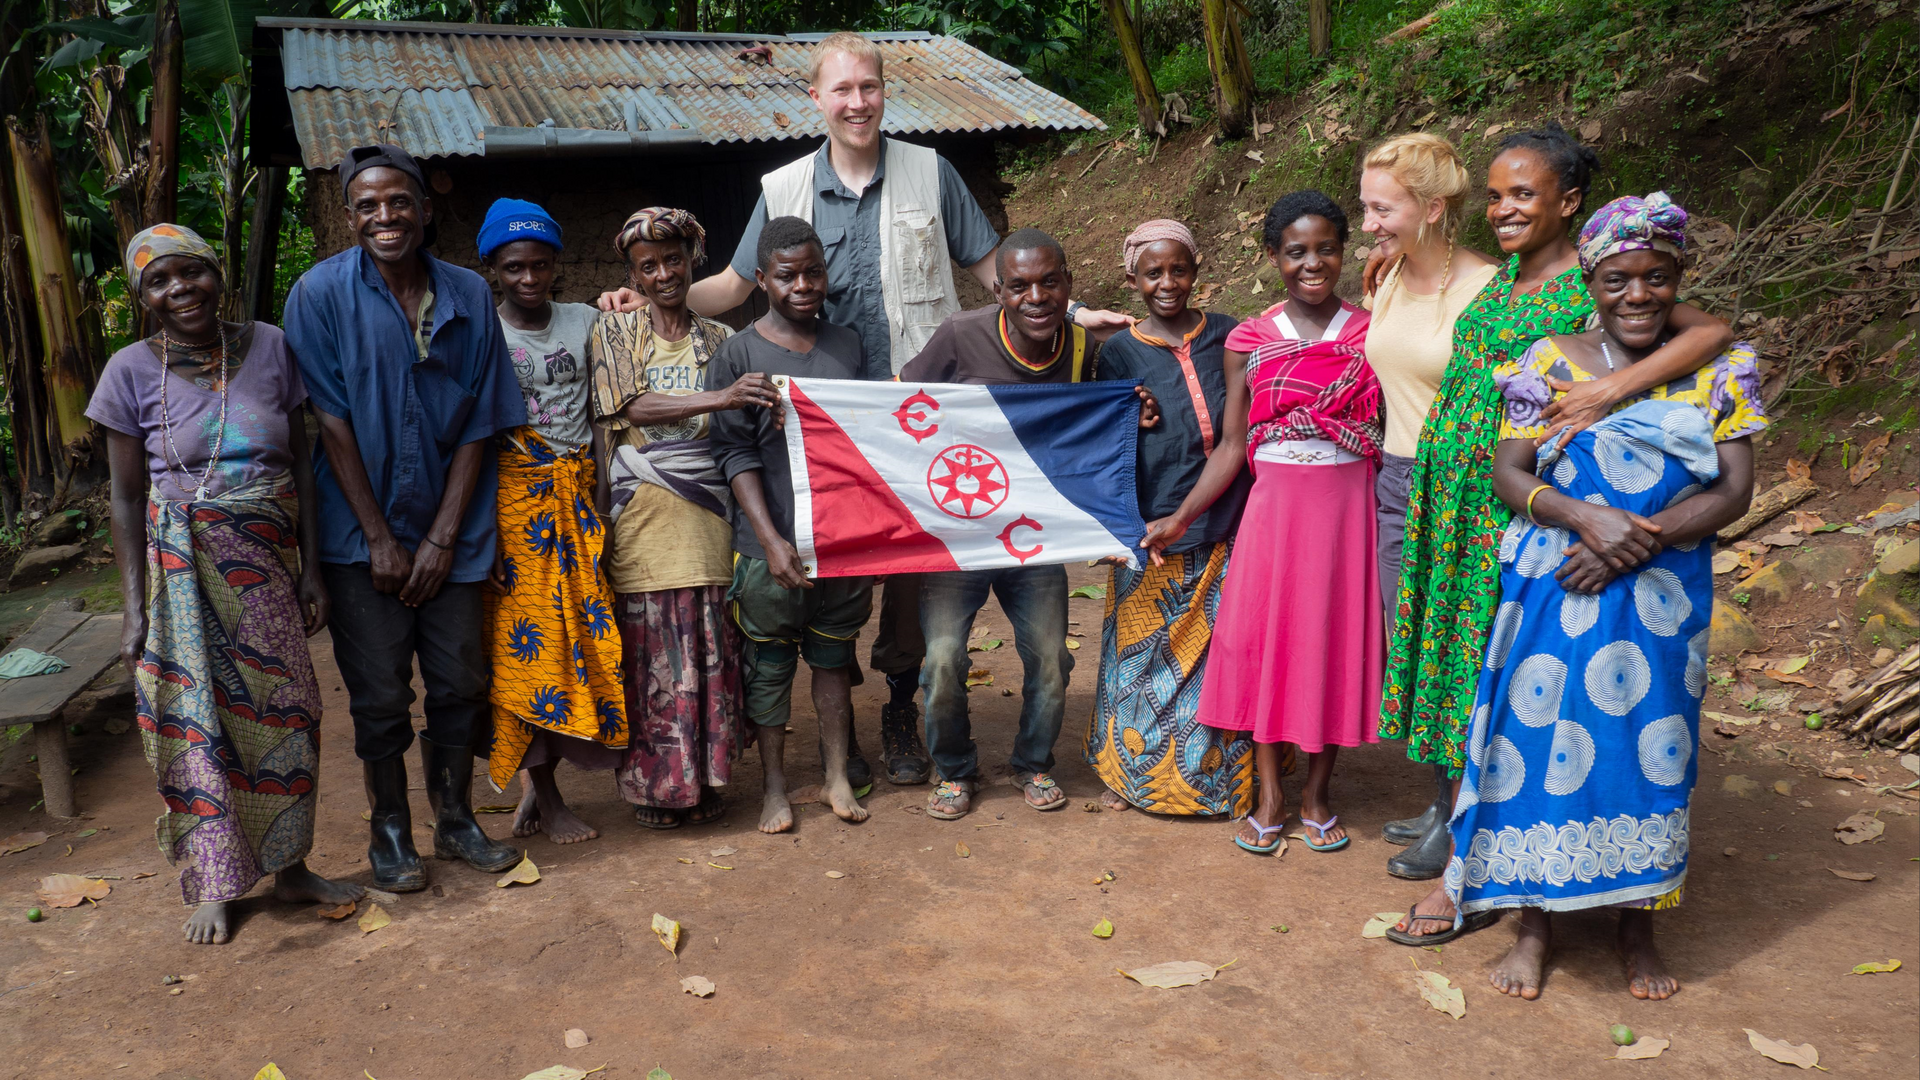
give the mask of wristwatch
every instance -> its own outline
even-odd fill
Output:
[[[1077,315],[1080,311],[1085,309],[1086,305],[1076,300],[1069,299],[1066,313],[1068,322],[1077,325]]]

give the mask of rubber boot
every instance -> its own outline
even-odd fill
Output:
[[[1435,765],[1436,794],[1429,807],[1419,815],[1413,818],[1392,820],[1382,826],[1382,835],[1387,842],[1401,846],[1409,845],[1424,836],[1437,822],[1444,823],[1451,814],[1450,785],[1444,765]]]
[[[909,702],[902,704],[888,703],[882,707],[881,730],[884,764],[891,783],[904,786],[928,783],[932,770],[932,763],[922,740],[920,719],[917,707]]]
[[[1427,880],[1442,877],[1449,859],[1451,837],[1447,819],[1442,817],[1412,845],[1388,860],[1387,870],[1390,875],[1408,880]]]
[[[370,842],[368,854],[376,887],[389,892],[409,892],[423,890],[428,884],[423,865],[413,843],[411,815],[408,799],[406,762],[403,756],[389,760],[363,762],[363,773],[370,806]]]
[[[435,816],[434,851],[435,858],[465,861],[475,869],[485,872],[498,872],[516,865],[523,856],[518,849],[489,838],[474,819],[470,799],[475,752],[471,746],[447,746],[435,743],[421,735],[422,756],[427,765],[426,787],[430,806]]]

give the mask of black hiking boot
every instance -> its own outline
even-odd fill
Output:
[[[883,745],[883,759],[891,784],[904,786],[928,783],[932,770],[930,758],[922,740],[919,710],[912,702],[901,704],[888,703],[882,707],[881,734]]]
[[[387,760],[363,762],[363,774],[370,805],[370,840],[368,855],[376,887],[389,892],[412,892],[424,889],[428,884],[423,865],[413,843],[410,807],[408,802],[406,765],[404,757]]]
[[[428,769],[426,783],[429,802],[435,816],[434,856],[441,859],[458,859],[483,872],[503,871],[517,864],[523,856],[518,849],[489,838],[474,819],[470,799],[475,752],[471,746],[443,746],[421,736],[422,754]]]

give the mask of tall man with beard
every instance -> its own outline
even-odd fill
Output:
[[[482,588],[494,558],[496,476],[490,437],[527,421],[488,284],[476,274],[427,255],[433,213],[418,163],[401,147],[380,144],[351,149],[339,171],[355,247],[317,264],[293,286],[285,306],[285,330],[320,421],[320,448],[314,457],[323,575],[334,602],[332,637],[350,708],[372,809],[369,855],[378,887],[394,891],[422,890],[428,881],[413,842],[404,754],[413,740],[411,683],[416,655],[426,692],[422,753],[434,823],[434,854],[487,871],[503,870],[520,859],[516,849],[488,838],[473,818],[470,797],[476,746],[489,738],[489,678]]]

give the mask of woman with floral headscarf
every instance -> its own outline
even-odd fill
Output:
[[[649,302],[637,311],[602,315],[591,340],[593,414],[606,439],[609,457],[602,486],[612,517],[606,564],[624,652],[631,745],[617,773],[619,788],[641,825],[662,830],[717,819],[725,810],[720,794],[744,739],[739,631],[726,611],[726,594],[733,577],[729,487],[713,461],[707,440],[711,413],[750,406],[774,407],[779,400],[767,376],[749,373],[727,387],[708,388],[709,364],[729,330],[687,308],[691,272],[705,259],[704,231],[692,213],[653,206],[630,215],[613,243],[628,265],[631,283]]]
[[[222,322],[223,272],[212,248],[188,228],[162,223],[133,236],[125,256],[130,286],[158,323],[159,332],[114,354],[103,372],[86,414],[107,429],[113,541],[124,592],[122,659],[135,682],[137,721],[167,809],[156,822],[160,849],[180,872],[182,898],[195,909],[185,927],[189,942],[220,944],[229,939],[228,905],[273,873],[276,900],[340,905],[361,897],[361,887],[318,877],[303,862],[313,841],[320,699],[306,640],[328,622],[328,597],[319,570],[313,475],[303,419],[306,390],[280,329],[260,322]]]
[[[1753,483],[1752,435],[1767,428],[1753,349],[1739,342],[1700,370],[1635,395],[1567,443],[1538,441],[1551,427],[1541,411],[1571,387],[1641,363],[1675,333],[1670,321],[1684,269],[1685,211],[1658,194],[1615,200],[1596,213],[1580,233],[1579,265],[1599,318],[1595,330],[1546,337],[1492,373],[1506,406],[1492,476],[1496,495],[1516,515],[1500,538],[1500,599],[1473,708],[1466,773],[1450,824],[1454,850],[1443,883],[1462,920],[1513,907],[1522,907],[1518,941],[1490,978],[1511,997],[1537,998],[1551,944],[1550,912],[1610,906],[1620,910],[1617,944],[1633,997],[1664,1000],[1679,989],[1655,950],[1651,913],[1678,905],[1685,885],[1698,726],[1712,607],[1712,537],[1748,509]]]

